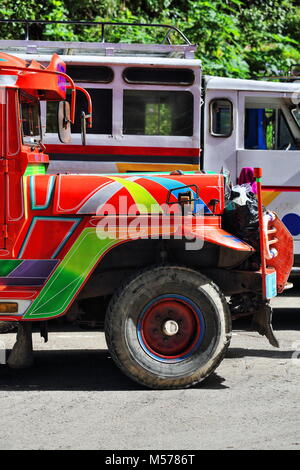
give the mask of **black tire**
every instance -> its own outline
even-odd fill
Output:
[[[159,266],[139,273],[113,296],[107,310],[105,321],[105,334],[109,351],[114,361],[125,374],[142,385],[155,389],[173,389],[186,388],[201,382],[215,370],[223,358],[231,340],[231,323],[229,310],[225,298],[218,287],[209,279],[200,273],[188,268],[177,266]]]

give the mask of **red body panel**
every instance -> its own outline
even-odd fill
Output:
[[[132,155],[149,156],[147,155],[156,156],[182,156],[183,154],[187,157],[195,157],[199,158],[200,152],[200,148],[184,148],[162,147],[156,147],[120,146],[86,145],[88,146],[67,144],[63,145],[59,144],[47,144],[47,152],[54,154],[62,154],[67,156],[69,155],[81,153],[83,155],[96,155],[100,154],[105,155],[126,155],[130,156]]]
[[[293,237],[284,224],[277,216],[276,218],[272,223],[272,228],[276,228],[275,236],[278,241],[272,246],[277,250],[278,254],[277,256],[271,259],[267,260],[267,265],[271,267],[275,268],[277,275],[277,289],[279,293],[283,292],[285,286],[288,280],[294,262],[293,245]]]
[[[157,182],[155,174],[149,173],[145,175],[127,176],[91,175],[58,175],[56,179],[54,199],[54,210],[53,215],[58,214],[74,214],[79,213],[89,199],[99,192],[99,205],[104,200],[100,195],[100,190],[103,190],[103,194],[106,194],[105,189],[115,181],[127,180],[146,189],[153,197],[159,205],[166,204],[169,191],[168,180],[178,182],[178,187],[191,186],[193,185],[198,188],[199,195],[209,211],[209,203],[213,198],[219,201],[215,207],[215,214],[222,214],[224,207],[224,181],[222,175],[203,175],[195,174],[170,176],[164,175],[163,177],[166,182],[166,186],[163,186],[163,180],[160,176],[160,183]],[[112,203],[114,195],[120,196],[117,189],[106,202]],[[99,211],[94,211],[88,212],[87,208],[86,214],[99,214]],[[178,200],[171,194],[170,202]],[[131,194],[127,192],[127,196]]]

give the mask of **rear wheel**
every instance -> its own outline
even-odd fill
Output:
[[[151,388],[185,388],[201,382],[213,372],[221,361],[229,345],[231,333],[230,315],[225,298],[213,282],[198,272],[187,268],[175,266],[159,266],[140,273],[119,291],[112,299],[107,312],[105,322],[105,331],[108,347],[112,357],[123,372],[136,381]]]

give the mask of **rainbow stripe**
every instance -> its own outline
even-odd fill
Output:
[[[33,302],[23,318],[25,319],[40,318],[49,318],[61,315],[68,307],[70,303],[93,269],[101,257],[113,246],[120,242],[119,240],[105,237],[98,238],[96,226],[91,228],[85,228],[81,233],[65,257],[51,276],[35,301]]]

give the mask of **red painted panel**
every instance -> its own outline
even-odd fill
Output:
[[[284,192],[300,192],[300,186],[262,186],[262,190],[265,191]]]
[[[0,162],[0,249],[4,247],[4,226],[3,228],[4,220],[4,192],[5,188],[4,181],[4,175],[2,165],[3,167],[3,162]]]
[[[122,214],[135,213],[135,201],[129,193],[126,188],[122,188],[116,192],[111,198],[110,196],[109,202],[99,207],[97,211],[97,215],[104,214],[106,210],[110,214],[114,213],[113,212],[113,207],[117,216]]]
[[[272,228],[276,229],[275,237],[278,239],[278,242],[272,245],[278,252],[277,256],[267,261],[267,265],[275,268],[277,275],[277,289],[280,294],[284,289],[285,285],[288,280],[293,264],[294,260],[293,247],[293,238],[292,236],[282,221],[276,216],[276,220],[271,223]]]
[[[35,218],[32,223],[23,243],[19,257],[23,259],[50,259],[55,256],[56,252],[63,243],[67,241],[69,235],[71,230],[74,225],[74,220],[46,218]]]
[[[162,184],[157,184],[151,180],[151,172],[147,176],[134,179],[127,175],[122,175],[118,176],[117,181],[124,178],[135,183],[148,191],[160,205],[167,203],[168,189],[163,186],[163,181],[170,179],[174,182],[178,181],[178,187],[185,185],[197,185],[200,197],[207,205],[213,198],[218,200],[215,210],[216,214],[222,212],[224,203],[224,181],[222,176],[214,174],[201,174],[171,175],[162,177]],[[113,183],[115,179],[100,175],[59,175],[55,185],[54,210],[53,214],[76,214],[85,203],[100,189],[108,187],[109,183]],[[116,187],[116,194],[109,197],[109,202],[116,201],[116,197],[120,196],[120,190]]]
[[[54,182],[53,180],[55,177],[47,175],[39,175],[37,176],[32,176],[31,179],[32,190],[32,194],[34,198],[34,206],[43,206],[47,205],[47,202],[50,202],[51,188]]]
[[[7,148],[6,152],[7,154],[7,158],[15,159],[17,154],[20,150],[20,121],[19,104],[17,90],[13,89],[7,88],[7,100],[6,115],[8,131],[7,136]]]
[[[131,155],[142,155],[165,156],[180,156],[199,157],[200,153],[200,148],[183,148],[161,147],[156,147],[116,146],[87,145],[86,146],[76,145],[47,144],[47,152],[52,153],[61,153],[70,154],[75,153],[86,154]]]
[[[4,247],[4,236],[3,238],[4,233],[2,227],[4,223],[4,214],[5,182],[4,175],[5,163],[3,159],[0,159],[0,249]],[[3,157],[5,153],[5,138],[4,140],[5,130],[5,90],[2,88],[0,88],[0,128],[4,134],[3,136],[0,136],[0,157],[4,158]]]
[[[67,212],[72,213],[76,213],[83,203],[97,191],[102,186],[111,181],[110,179],[103,176],[100,179],[99,175],[94,176],[94,175],[60,175],[57,177],[56,192],[54,200],[54,210],[57,213],[63,213]]]

